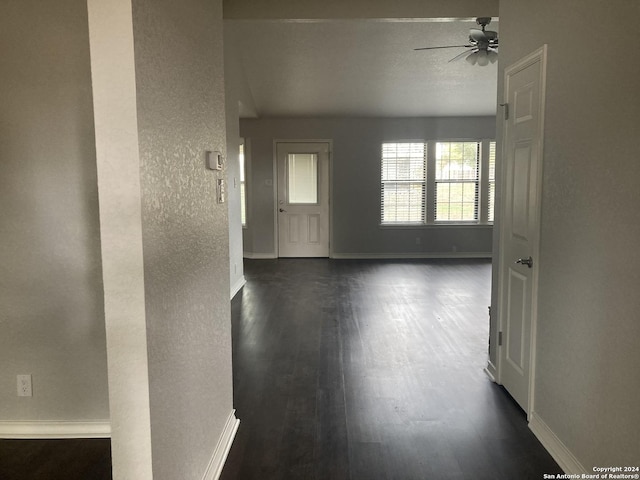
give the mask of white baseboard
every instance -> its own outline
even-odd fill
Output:
[[[235,417],[235,410],[232,410],[227,420],[226,424],[204,475],[203,480],[218,480],[221,474],[227,457],[230,450],[240,422],[240,420]]]
[[[492,259],[492,252],[457,252],[435,253],[334,253],[330,257],[334,259],[446,259],[469,258],[483,258]]]
[[[244,276],[243,276],[237,280],[234,285],[231,286],[231,287],[230,294],[231,292],[230,298],[233,299],[234,297],[246,283],[246,280]]]
[[[337,253],[333,252],[329,257],[333,259],[438,259],[477,258],[492,259],[492,252],[455,252],[433,253]],[[276,253],[259,253],[243,252],[243,258],[252,259],[278,259]]]
[[[580,475],[589,473],[555,434],[547,424],[538,416],[536,412],[532,412],[530,418],[529,427],[534,434],[545,448],[551,455],[565,473],[573,475]]]
[[[0,438],[9,439],[36,439],[59,438],[110,438],[111,434],[110,421],[86,422],[50,421],[28,421],[24,422],[16,421],[0,421]]]
[[[252,259],[274,259],[278,258],[276,254],[274,253],[261,253],[243,252],[243,258]]]
[[[490,361],[488,361],[487,367],[483,368],[485,373],[493,383],[497,383],[497,370],[494,364]]]

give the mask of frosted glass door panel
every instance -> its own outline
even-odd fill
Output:
[[[288,177],[288,204],[318,204],[318,161],[317,154],[313,153],[290,153],[288,156],[288,163],[287,167]]]

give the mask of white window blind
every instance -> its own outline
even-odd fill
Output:
[[[401,143],[386,143],[382,144],[381,183],[381,224],[408,224],[425,222],[425,179],[426,175],[425,154],[425,143],[403,142]]]
[[[488,200],[488,221],[493,223],[494,219],[495,188],[495,173],[496,151],[496,141],[491,141],[489,148],[489,160],[488,187],[489,191]]]
[[[317,154],[313,153],[292,153],[288,155],[287,171],[288,177],[288,204],[318,204],[318,165]]]
[[[480,142],[437,142],[435,158],[435,222],[469,222],[478,221],[480,149]]]

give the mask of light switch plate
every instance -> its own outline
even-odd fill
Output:
[[[224,179],[217,179],[216,184],[217,203],[225,203],[226,199],[226,188]]]

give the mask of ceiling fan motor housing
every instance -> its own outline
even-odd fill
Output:
[[[491,23],[491,17],[479,17],[476,19],[476,23],[481,26],[484,31],[484,29],[485,27]]]

